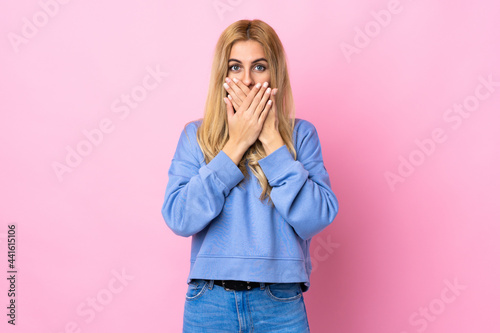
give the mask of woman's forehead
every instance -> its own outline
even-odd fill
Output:
[[[252,40],[247,40],[245,41],[239,41],[233,44],[230,54],[230,59],[236,59],[243,62],[251,62],[257,59],[261,58],[265,58],[264,50],[262,46],[259,42]]]

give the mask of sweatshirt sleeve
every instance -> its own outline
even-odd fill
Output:
[[[219,215],[232,188],[245,178],[243,174],[229,156],[221,150],[208,164],[202,166],[196,156],[203,156],[196,139],[196,127],[194,123],[190,123],[182,132],[168,172],[168,180],[162,208],[162,215],[169,228],[176,234],[180,236],[188,237],[204,229],[213,219]],[[200,154],[194,154],[198,150]],[[186,130],[189,136],[186,135]]]
[[[301,128],[297,129],[297,160],[295,160],[285,144],[263,159],[259,160],[259,164],[264,172],[272,189],[270,195],[276,209],[280,214],[294,229],[300,238],[305,240],[309,239],[323,230],[333,221],[338,211],[338,200],[332,191],[329,176],[323,162],[320,142],[316,129],[310,122],[302,120]]]

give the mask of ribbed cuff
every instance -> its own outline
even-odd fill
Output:
[[[225,152],[222,150],[206,165],[208,169],[214,171],[218,179],[230,190],[235,186],[242,180],[244,179],[244,175],[237,166]]]
[[[284,145],[277,149],[269,155],[259,160],[259,164],[264,172],[269,182],[270,182],[280,175],[283,171],[288,169],[295,161],[293,158],[286,145]]]

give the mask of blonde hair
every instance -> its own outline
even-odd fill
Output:
[[[269,65],[270,75],[269,87],[277,87],[278,91],[275,97],[275,106],[279,122],[279,131],[289,151],[296,161],[296,153],[293,143],[293,130],[295,123],[295,109],[286,61],[286,55],[282,44],[275,31],[267,24],[260,20],[241,20],[232,24],[223,31],[216,45],[204,115],[202,122],[197,132],[197,140],[207,164],[220,152],[229,139],[229,132],[226,107],[223,98],[227,95],[223,86],[224,80],[228,75],[228,62],[232,46],[239,41],[253,40],[259,42],[262,46]],[[244,164],[248,161],[249,167],[259,182],[262,192],[259,199],[263,201],[267,197],[273,206],[270,196],[271,188],[263,171],[257,161],[267,156],[261,142],[257,139],[254,144],[248,148],[238,165],[245,178],[249,175]]]

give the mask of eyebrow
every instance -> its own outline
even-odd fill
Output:
[[[252,64],[256,63],[260,61],[262,61],[269,62],[264,58],[260,58],[255,60],[252,62]],[[241,64],[242,62],[236,59],[232,59],[232,58],[227,61],[229,62],[233,61]]]

